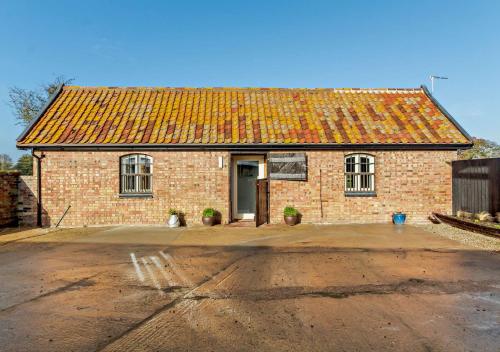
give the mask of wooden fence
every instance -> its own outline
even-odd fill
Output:
[[[461,160],[452,162],[452,174],[453,180],[452,185],[453,193],[453,214],[460,210],[476,213],[483,211],[487,211],[495,216],[495,212],[500,212],[500,158],[491,158],[487,159]]]

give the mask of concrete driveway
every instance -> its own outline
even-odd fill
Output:
[[[0,243],[0,345],[2,351],[324,351],[497,351],[500,344],[500,257],[498,253],[476,250],[410,226],[374,225],[318,226],[302,225],[296,227],[272,226],[257,229],[229,227],[170,229],[159,227],[125,227],[70,229],[45,234],[32,232],[23,241],[22,236]]]

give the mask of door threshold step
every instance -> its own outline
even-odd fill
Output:
[[[227,226],[236,227],[256,227],[256,222],[252,220],[236,220],[238,221],[234,221],[228,224]]]

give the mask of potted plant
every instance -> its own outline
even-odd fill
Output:
[[[173,228],[179,227],[180,223],[178,214],[180,213],[176,210],[172,208],[170,208],[168,213],[169,213],[168,227]]]
[[[217,213],[215,209],[211,208],[207,208],[203,210],[202,216],[202,220],[203,224],[208,226],[212,226],[215,224],[216,218]]]
[[[284,209],[284,220],[287,225],[292,226],[297,224],[298,220],[299,212],[298,214],[298,210],[291,206],[286,206]]]

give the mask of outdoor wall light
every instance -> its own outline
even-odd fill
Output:
[[[223,156],[219,156],[218,159],[218,166],[221,170],[223,168],[224,164]]]

